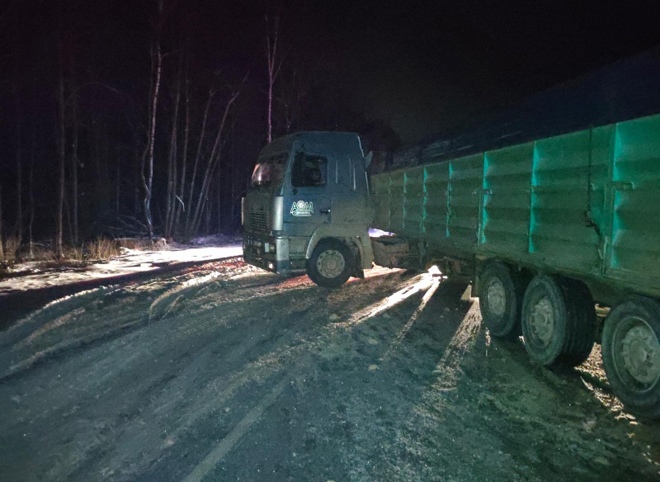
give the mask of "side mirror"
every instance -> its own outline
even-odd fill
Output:
[[[373,158],[373,151],[371,151],[364,157],[365,169],[367,169],[368,168]]]

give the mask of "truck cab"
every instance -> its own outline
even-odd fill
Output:
[[[285,275],[305,272],[319,285],[331,288],[341,286],[350,276],[361,276],[364,269],[372,267],[373,253],[367,230],[373,218],[373,209],[370,203],[366,160],[358,134],[335,132],[300,132],[276,140],[267,145],[259,155],[247,194],[243,200],[244,258],[246,262],[267,270]]]

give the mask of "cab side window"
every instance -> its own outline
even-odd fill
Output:
[[[315,187],[325,185],[327,180],[327,158],[301,153],[296,154],[294,161],[292,172],[292,183],[293,187]]]

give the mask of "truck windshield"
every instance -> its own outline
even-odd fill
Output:
[[[251,182],[252,187],[257,187],[277,185],[279,184],[283,177],[287,158],[287,154],[280,154],[260,161],[256,165],[252,175]]]

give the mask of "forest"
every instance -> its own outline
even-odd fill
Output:
[[[530,110],[524,99],[658,45],[658,2],[634,2],[625,9],[604,5],[596,16],[590,2],[507,2],[505,6],[471,0],[380,4],[374,9],[372,2],[293,0],[5,0],[0,10],[0,261],[31,257],[41,248],[57,261],[97,240],[130,237],[184,241],[210,233],[236,233],[240,228],[240,204],[259,150],[271,139],[305,129],[359,132],[366,151],[391,152],[402,146],[464,134],[474,121],[489,117],[504,128],[531,118],[515,114],[492,117],[513,105]],[[656,89],[642,83],[650,77],[637,68],[617,77],[617,84],[639,84],[629,99],[605,82],[604,101],[587,94],[580,99],[610,117],[613,98],[622,105],[642,105]],[[551,99],[561,126],[582,116],[572,101],[564,105]]]
[[[52,1],[8,2],[0,15],[3,49],[0,93],[2,156],[0,163],[0,235],[3,259],[32,257],[37,246],[49,250],[57,260],[97,238],[138,237],[188,240],[200,234],[236,232],[240,227],[240,203],[259,150],[269,139],[302,129],[359,131],[379,149],[396,147],[399,137],[383,122],[370,120],[340,100],[334,66],[340,56],[330,48],[302,42],[288,9],[272,7],[267,3],[152,0],[143,2],[62,0]]]

